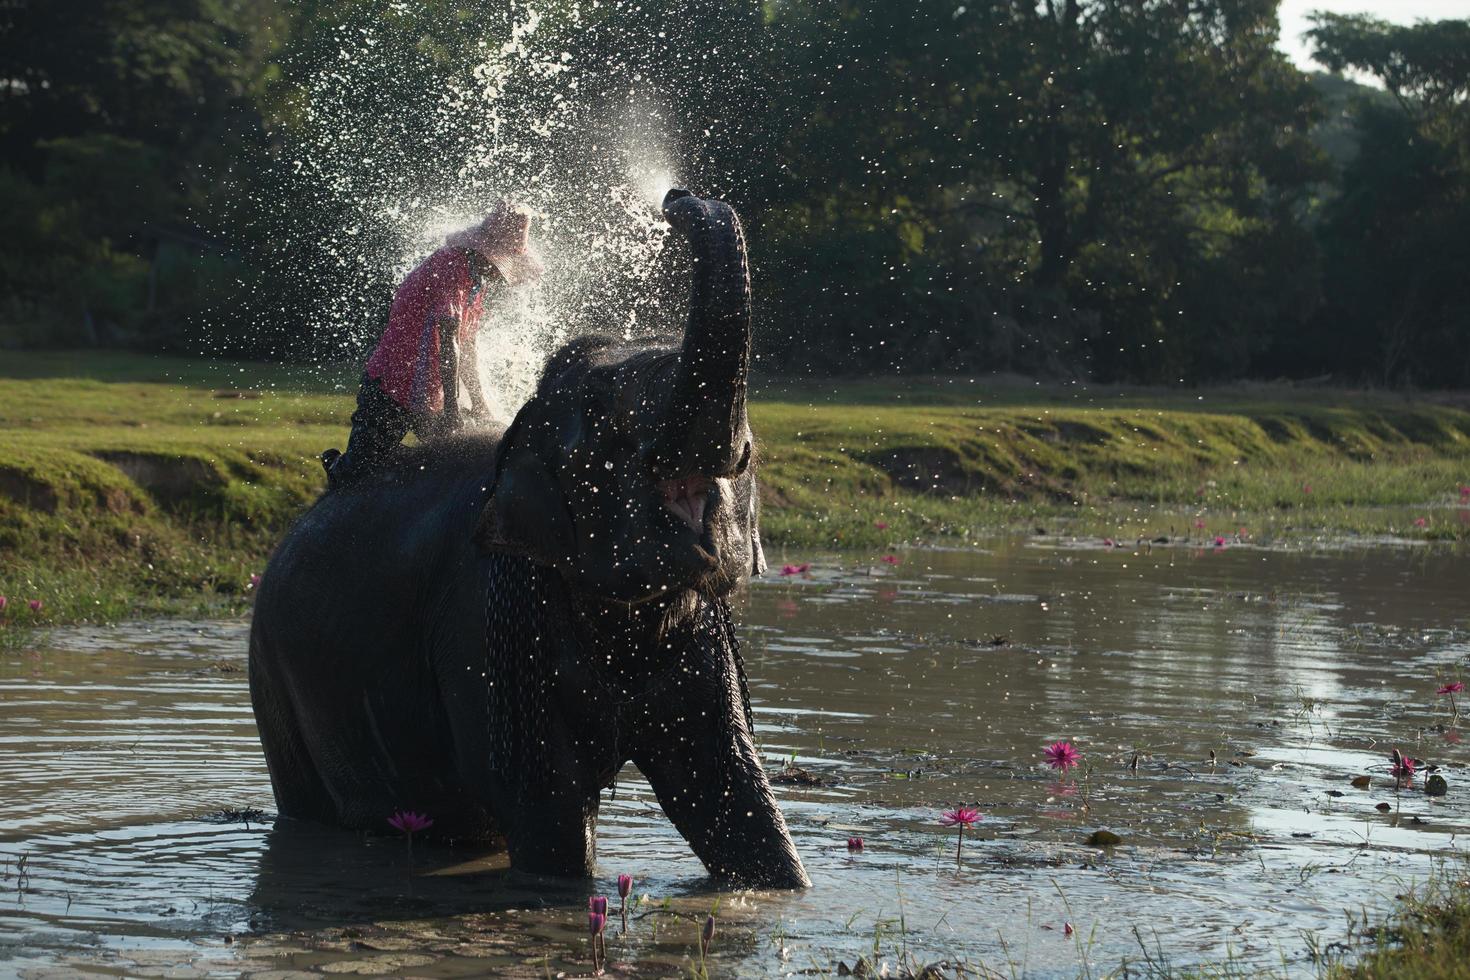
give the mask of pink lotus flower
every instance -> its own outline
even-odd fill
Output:
[[[592,951],[594,974],[601,975],[603,971],[602,964],[605,957],[605,937],[604,932],[607,922],[607,899],[603,897],[591,897],[589,901],[588,925]]]
[[[1459,496],[1462,502],[1470,502],[1470,485],[1460,485],[1458,489]]]
[[[882,556],[881,561],[891,566],[897,566],[901,564],[901,560],[897,556],[890,554]]]
[[[620,898],[620,912],[623,930],[627,932],[627,902],[632,890],[633,880],[630,874],[619,874],[617,880],[617,891]]]
[[[874,523],[875,528],[881,531],[889,528],[888,522],[879,520]]]
[[[1391,773],[1399,780],[1406,782],[1412,781],[1415,771],[1415,759],[1404,755],[1395,747],[1390,758],[1391,764]]]
[[[1116,546],[1114,541],[1110,538],[1104,538],[1103,543],[1104,548],[1112,548]]]
[[[942,815],[939,822],[945,826],[954,826],[958,828],[958,833],[956,853],[957,866],[960,861],[965,827],[981,820],[981,816],[977,808],[961,807],[951,811],[945,811]]]
[[[8,599],[4,596],[0,594],[0,612],[3,612],[8,604]]]
[[[1044,751],[1048,766],[1063,772],[1079,764],[1080,754],[1070,742],[1064,740],[1055,742],[1047,747]]]
[[[945,826],[968,826],[977,822],[982,818],[977,808],[962,807],[951,811],[945,811],[942,815],[939,822]]]
[[[411,838],[413,834],[427,829],[433,825],[434,821],[426,815],[410,811],[397,811],[386,820],[393,827],[406,834]]]
[[[28,601],[28,605],[31,611],[36,612],[40,612],[43,607],[43,601],[39,599],[32,599]]]
[[[862,852],[864,849],[864,841],[862,837],[849,837],[847,840],[847,849],[851,852]]]
[[[708,915],[701,931],[701,958],[707,956],[715,933],[715,917],[712,915]]]
[[[1214,539],[1214,543],[1215,547],[1220,548],[1224,547],[1226,543],[1226,539],[1222,536],[1216,536]]]
[[[1420,517],[1415,519],[1413,523],[1415,527],[1422,528],[1426,527],[1428,522],[1426,517]]]
[[[804,575],[810,570],[810,563],[803,563],[799,565],[787,564],[782,567],[780,574],[784,576]]]
[[[1464,683],[1460,681],[1453,681],[1440,686],[1436,692],[1440,695],[1444,695],[1449,697],[1452,714],[1452,724],[1458,717],[1458,706],[1456,700],[1455,695],[1464,691],[1465,687]]]
[[[1064,936],[1072,936],[1074,932],[1074,928],[1070,922],[1064,922]]]

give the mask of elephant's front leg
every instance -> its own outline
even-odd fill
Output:
[[[591,877],[596,859],[595,837],[599,797],[578,792],[534,797],[507,807],[503,817],[512,867],[517,871],[565,877]]]
[[[683,679],[673,698],[658,698],[641,720],[638,743],[634,747],[633,760],[650,782],[662,808],[712,875],[750,886],[796,888],[810,885],[756,750],[743,707],[732,649],[707,652]]]

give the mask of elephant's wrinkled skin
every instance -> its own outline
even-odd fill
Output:
[[[250,678],[254,707],[280,811],[286,816],[378,831],[395,809],[415,809],[433,816],[435,836],[467,840],[505,839],[516,869],[581,876],[593,869],[598,796],[629,759],[647,776],[663,808],[712,874],[743,884],[798,887],[808,883],[754,746],[745,680],[726,597],[761,565],[752,446],[744,405],[750,341],[748,276],[738,219],[723,203],[671,195],[665,213],[692,240],[696,272],[689,324],[680,346],[629,347],[597,337],[572,342],[550,359],[537,392],[503,436],[468,436],[405,453],[396,468],[324,495],[284,539],[262,580],[251,637]]]

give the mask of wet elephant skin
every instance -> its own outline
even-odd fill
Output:
[[[798,887],[808,883],[756,751],[743,669],[727,597],[761,566],[753,443],[744,408],[750,339],[748,274],[738,218],[721,203],[684,197],[665,205],[670,221],[689,238],[697,259],[689,325],[680,341],[637,346],[597,337],[574,340],[550,359],[537,391],[505,433],[465,436],[404,452],[394,468],[325,494],[284,538],[261,582],[249,649],[252,700],[281,815],[381,833],[394,810],[416,810],[433,817],[432,835],[451,840],[506,843],[515,869],[563,876],[592,873],[599,794],[630,760],[646,775],[666,813],[713,876],[748,885]]]

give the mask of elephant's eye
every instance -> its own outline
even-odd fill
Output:
[[[745,443],[742,455],[734,471],[734,476],[738,477],[744,474],[750,466],[752,455],[752,447],[751,443],[748,439]]]

